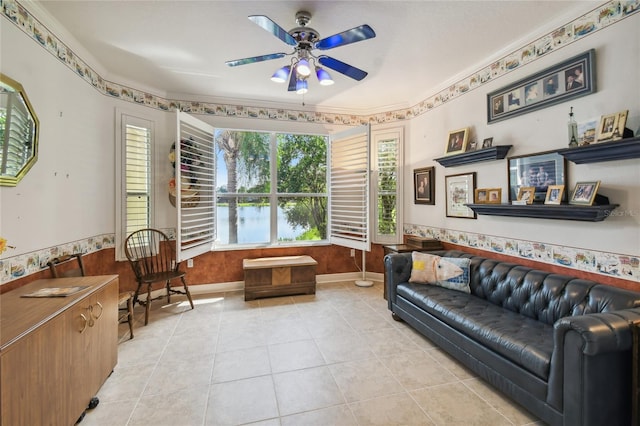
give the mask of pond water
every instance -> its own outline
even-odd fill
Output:
[[[270,243],[270,208],[267,206],[240,206],[238,209],[238,244],[259,243]],[[284,213],[284,209],[277,207],[278,217],[277,223],[278,231],[278,239],[289,239],[294,240],[306,231],[303,227],[293,227],[288,224]],[[227,205],[217,206],[217,241],[222,244],[229,244],[229,229],[228,225],[229,209]]]

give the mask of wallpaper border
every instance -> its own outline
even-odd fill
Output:
[[[193,114],[286,121],[296,121],[329,124],[359,125],[368,123],[376,124],[407,120],[423,114],[489,82],[521,67],[551,52],[559,49],[611,25],[640,11],[640,0],[608,1],[566,24],[521,47],[411,107],[370,115],[343,114],[250,106],[168,99],[104,79],[35,17],[18,0],[0,0],[2,15],[62,62],[84,80],[104,95],[130,102],[165,111],[179,110]]]
[[[404,224],[404,234],[437,239],[444,242],[470,247],[530,260],[551,264],[556,264],[564,267],[581,271],[599,274],[636,282],[640,282],[640,257],[631,255],[617,254],[585,249],[517,239],[505,237],[412,224]]]

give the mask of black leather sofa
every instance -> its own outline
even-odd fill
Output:
[[[607,425],[631,425],[632,397],[632,340],[631,323],[640,321],[640,294],[587,280],[551,273],[493,259],[476,256],[460,251],[429,252],[447,257],[470,257],[470,294],[433,285],[408,282],[411,275],[412,253],[388,254],[384,259],[389,310],[395,318],[406,322],[484,379],[548,424],[572,426]]]

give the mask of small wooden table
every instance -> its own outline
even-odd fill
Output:
[[[244,259],[243,264],[245,283],[245,302],[261,297],[267,297],[300,294],[315,294],[316,288],[316,269],[317,263],[311,256],[297,256],[272,257],[252,259]]]

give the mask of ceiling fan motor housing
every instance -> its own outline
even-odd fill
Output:
[[[315,42],[320,38],[318,32],[314,29],[306,26],[311,18],[311,13],[304,11],[300,11],[296,13],[296,21],[299,26],[289,31],[289,34],[298,42],[301,49],[310,50]]]

